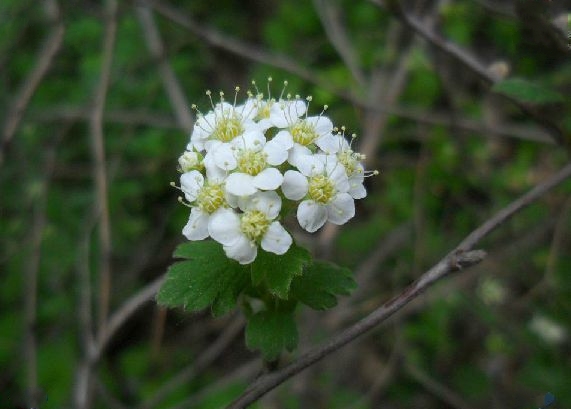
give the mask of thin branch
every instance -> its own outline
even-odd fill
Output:
[[[368,0],[374,3],[388,9],[407,26],[434,46],[461,63],[491,86],[504,78],[499,73],[492,69],[469,51],[459,46],[455,43],[443,37],[426,25],[415,16],[405,12],[398,0]],[[530,105],[526,104],[507,96],[504,96],[509,100],[546,129],[554,140],[561,145],[568,146],[561,128],[552,121],[541,114]]]
[[[90,357],[93,353],[95,347],[94,338],[92,331],[92,310],[91,306],[92,300],[91,281],[90,276],[89,263],[90,234],[96,221],[92,220],[86,224],[85,231],[79,245],[77,263],[76,267],[78,288],[78,306],[77,311],[78,315],[79,333],[79,341],[81,357],[75,375],[75,383],[73,391],[74,408],[83,409],[88,407],[88,403],[91,392],[90,384],[91,366]]]
[[[245,323],[243,318],[237,319],[233,318],[231,323],[226,328],[210,346],[194,361],[192,365],[182,370],[156,391],[154,395],[144,404],[141,407],[141,409],[148,409],[153,408],[161,403],[173,392],[178,388],[188,383],[206,368],[224,352],[242,330]]]
[[[171,115],[155,112],[148,110],[127,110],[113,109],[115,110],[105,112],[103,118],[106,123],[113,123],[136,126],[141,125],[156,128],[180,129],[177,119]],[[28,116],[31,121],[47,122],[65,120],[90,120],[90,110],[80,107],[63,107],[52,107],[36,111],[32,110]]]
[[[551,189],[571,177],[571,162],[553,176],[507,206],[469,235],[458,246],[418,279],[397,295],[365,317],[324,344],[304,354],[287,366],[277,371],[258,378],[243,394],[226,408],[231,409],[244,408],[288,379],[371,330],[386,320],[438,281],[452,273],[469,267],[482,261],[487,256],[483,250],[471,250],[478,242],[523,208],[541,197]]]
[[[187,398],[178,404],[169,408],[170,409],[187,409],[197,407],[203,399],[212,395],[217,391],[223,390],[232,384],[239,382],[244,382],[244,380],[253,378],[259,371],[260,364],[257,358],[247,362],[227,375],[219,379],[198,392],[198,393]]]
[[[98,376],[95,380],[95,387],[97,392],[104,404],[108,409],[128,409],[128,407],[124,405],[116,398],[112,394],[102,380]]]
[[[361,69],[358,60],[356,51],[351,41],[348,37],[347,33],[340,18],[342,13],[337,5],[331,0],[313,0],[314,8],[321,22],[323,28],[330,42],[337,51],[339,55],[357,83],[363,88],[366,84],[365,75]]]
[[[333,309],[328,313],[327,320],[334,327],[339,327],[338,323],[342,323],[355,316],[355,305],[363,296],[366,291],[371,288],[371,284],[377,273],[379,267],[385,260],[393,255],[409,242],[412,232],[412,223],[409,220],[396,227],[380,240],[375,248],[370,252],[368,257],[355,269],[355,279],[357,283],[357,289],[353,292],[351,297],[343,298],[339,303],[338,308]]]
[[[156,25],[152,11],[146,6],[135,6],[137,16],[142,27],[144,36],[151,55],[156,62],[160,77],[178,121],[181,128],[188,132],[192,131],[193,123],[193,119],[189,109],[190,106],[186,99],[180,83],[166,57],[165,48]]]
[[[92,111],[89,119],[90,138],[93,161],[93,166],[96,194],[96,214],[99,219],[99,298],[98,325],[100,332],[105,324],[109,307],[111,280],[111,233],[108,203],[108,192],[103,127],[103,114],[110,76],[117,28],[117,2],[113,0],[108,0],[105,9],[105,26],[100,77],[95,92]]]
[[[215,29],[202,25],[183,12],[163,2],[152,0],[139,0],[140,3],[151,7],[160,14],[172,21],[187,29],[195,35],[205,41],[210,45],[222,49],[246,59],[278,68],[284,70],[310,82],[318,85],[326,89],[333,90],[331,82],[325,80],[315,72],[297,63],[297,61],[284,55],[268,51],[261,48],[236,39],[236,38],[225,34]],[[349,93],[342,90],[336,89],[335,93],[340,95]]]
[[[571,163],[563,168],[557,173],[543,183],[539,184],[527,193],[498,212],[497,214],[487,221],[463,240],[457,248],[460,251],[466,251],[471,249],[486,236],[518,212],[542,196],[550,190],[564,181],[571,176]]]
[[[45,3],[45,12],[48,19],[53,27],[42,46],[36,64],[30,73],[26,77],[19,90],[7,113],[2,133],[2,139],[0,142],[0,166],[2,166],[6,152],[18,128],[23,116],[32,97],[51,66],[55,56],[61,47],[63,40],[65,29],[60,13],[59,5],[56,0],[47,0]]]
[[[404,365],[407,373],[427,390],[449,406],[458,409],[472,409],[472,407],[466,403],[464,399],[455,392],[445,385],[432,378],[418,367],[407,360]]]
[[[554,144],[553,139],[542,129],[529,124],[524,125],[514,123],[492,124],[468,118],[451,118],[448,113],[437,111],[428,111],[406,106],[384,106],[379,105],[375,106],[370,105],[366,108],[376,112],[385,113],[424,124],[438,126],[444,126],[460,130],[477,133],[482,136],[495,135],[549,144]],[[129,125],[142,125],[157,128],[180,129],[176,119],[171,116],[146,110],[114,110],[105,112],[103,117],[106,123],[115,123]],[[32,110],[28,116],[33,121],[45,122],[65,120],[88,120],[90,115],[89,110],[83,108],[65,107],[53,107],[39,111]],[[347,101],[353,103],[352,99]]]
[[[97,346],[92,355],[90,360],[94,361],[98,360],[109,342],[118,329],[144,304],[155,296],[163,282],[166,275],[162,275],[141,289],[124,303],[116,312],[111,315],[106,324],[103,331],[98,334],[97,342]]]
[[[59,134],[53,143],[46,151],[43,173],[44,177],[38,195],[34,200],[32,215],[31,252],[24,273],[25,293],[23,294],[24,302],[25,327],[24,346],[24,352],[26,368],[27,407],[39,407],[39,395],[37,365],[37,339],[36,335],[38,290],[38,276],[40,265],[42,240],[47,220],[46,207],[48,192],[48,186],[54,170],[57,146],[69,128],[67,125]]]
[[[437,281],[453,272],[469,267],[480,262],[487,254],[481,250],[474,250],[461,253],[448,255],[403,291],[367,316],[328,341],[322,346],[308,352],[281,370],[265,375],[257,379],[240,397],[226,408],[230,409],[244,408],[291,377],[319,361],[328,355],[368,332],[384,321],[410,302]]]

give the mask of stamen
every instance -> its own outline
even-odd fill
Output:
[[[189,204],[191,203],[186,202],[183,198],[179,196],[177,199],[178,202],[187,207],[192,208],[193,206]]]
[[[235,89],[234,101],[233,106],[236,107],[237,99],[238,94],[240,90],[240,87],[238,86],[236,86]]]

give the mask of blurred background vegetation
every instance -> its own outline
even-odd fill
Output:
[[[265,91],[267,77],[273,77],[272,94],[278,96],[286,79],[289,93],[314,96],[310,111],[316,115],[326,103],[334,123],[358,134],[357,149],[367,154],[367,168],[380,170],[380,176],[368,180],[369,198],[358,203],[357,217],[341,229],[328,227],[314,238],[296,230],[296,239],[321,257],[352,268],[361,287],[328,314],[300,312],[302,352],[373,310],[410,283],[494,213],[569,162],[571,69],[568,47],[569,3],[555,0],[424,0],[410,1],[288,0],[128,2],[1,0],[0,5],[0,265],[0,408],[154,409],[221,408],[235,398],[262,367],[259,358],[243,346],[243,322],[237,314],[213,320],[209,315],[159,310],[151,299],[165,271],[189,213],[168,183],[177,179],[176,161],[186,145],[193,122],[192,102],[208,112],[205,89],[231,94],[236,84],[247,90],[252,79]],[[380,328],[283,385],[255,405],[260,408],[536,408],[549,390],[558,398],[554,407],[571,407],[571,183],[566,183],[522,212],[481,244],[490,254],[484,262],[438,285]],[[116,317],[120,325],[110,329],[107,316]],[[445,51],[451,43],[460,53]]]

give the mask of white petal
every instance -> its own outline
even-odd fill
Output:
[[[355,215],[355,210],[354,201],[352,197],[347,193],[339,193],[327,206],[327,218],[332,224],[340,225],[345,223]]]
[[[237,213],[230,209],[221,208],[209,216],[208,230],[211,237],[215,240],[224,245],[232,245],[243,235],[240,229],[240,219]]]
[[[267,155],[267,162],[272,165],[276,166],[282,164],[288,157],[288,152],[293,146],[293,140],[292,136],[289,132],[285,131],[280,131],[274,138],[267,142],[264,147],[264,151]]]
[[[363,184],[364,178],[362,172],[357,174],[353,175],[349,178],[349,182],[350,188],[348,192],[354,199],[361,199],[366,197],[367,193],[365,188]]]
[[[283,227],[279,222],[273,222],[269,227],[261,242],[261,247],[265,250],[279,255],[283,254],[287,252],[292,243],[292,239],[290,235]]]
[[[302,202],[299,206],[297,210],[297,218],[299,223],[302,228],[311,233],[314,232],[323,226],[327,219],[327,211],[325,207],[311,200],[307,200]]]
[[[238,261],[241,264],[248,264],[254,261],[257,255],[257,246],[249,240],[242,234],[241,237],[231,245],[228,246],[224,245],[224,251],[228,257]]]
[[[331,133],[327,133],[320,136],[315,142],[316,145],[327,154],[331,154],[336,153],[341,149],[342,144],[338,135],[335,135]]]
[[[303,198],[307,193],[308,189],[308,183],[307,178],[297,171],[288,170],[284,175],[284,179],[281,186],[281,189],[285,197],[291,200],[299,200]]]
[[[207,166],[205,163],[206,176],[210,183],[218,183],[218,184],[222,183],[226,179],[228,172],[219,168],[219,167],[215,165]]]
[[[281,208],[282,201],[279,195],[274,191],[261,191],[249,197],[240,198],[239,203],[240,208],[244,211],[251,210],[258,210],[265,214],[269,220],[277,217]]]
[[[237,161],[235,157],[234,152],[231,145],[226,143],[218,146],[215,150],[210,151],[212,155],[214,163],[220,168],[226,171],[229,171],[235,169],[237,165]]]
[[[265,145],[266,141],[264,134],[257,130],[246,132],[242,135],[237,137],[233,140],[232,145],[242,150],[246,149],[258,151],[262,149]]]
[[[269,168],[265,169],[257,175],[253,177],[253,185],[257,188],[263,190],[275,190],[281,185],[283,181],[283,177],[281,173],[275,168]]]
[[[191,213],[189,219],[182,232],[185,237],[189,240],[203,240],[209,236],[208,225],[209,220],[210,216],[206,213],[196,207],[191,208]]]
[[[240,113],[241,117],[245,120],[251,120],[256,116],[258,111],[257,106],[258,102],[256,99],[252,98],[248,98],[244,104],[235,108],[236,111]]]
[[[307,108],[305,102],[301,100],[288,101],[280,100],[272,105],[270,112],[270,120],[277,128],[285,128],[294,124],[300,116],[304,114]]]
[[[257,190],[254,184],[254,177],[244,173],[233,173],[228,176],[225,184],[227,192],[233,195],[240,196],[246,196],[254,194]]]
[[[310,150],[306,147],[299,144],[295,143],[293,147],[289,150],[288,161],[289,163],[298,168],[301,172],[307,176],[309,176],[305,169],[309,169],[308,166],[312,161],[311,157],[313,156]]]
[[[347,192],[355,199],[361,199],[366,197],[367,195],[366,189],[362,183],[353,183],[355,184],[351,184],[351,189]]]
[[[181,185],[181,189],[185,195],[186,201],[192,202],[197,199],[198,194],[204,183],[204,177],[199,171],[193,170],[194,171],[187,172],[181,175],[180,179]]]
[[[338,192],[345,192],[349,191],[350,187],[348,178],[344,167],[340,163],[336,163],[332,170],[328,172],[328,177],[334,182],[335,188]]]
[[[333,132],[333,123],[328,117],[324,116],[315,116],[306,118],[306,121],[314,126],[315,130],[318,135],[322,135]]]

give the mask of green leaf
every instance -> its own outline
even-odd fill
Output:
[[[491,89],[496,92],[512,98],[521,102],[542,105],[540,104],[545,104],[561,102],[564,100],[562,95],[559,93],[543,86],[542,85],[519,78],[510,78],[495,84]]]
[[[356,284],[349,269],[337,266],[331,263],[320,261],[316,261],[304,270],[303,275],[295,278],[292,283],[291,288],[291,293],[293,297],[312,308],[318,310],[323,310],[331,308],[337,305],[337,295],[349,295],[352,290],[356,288]]]
[[[212,304],[212,313],[216,316],[222,315],[235,307],[237,298],[240,293],[249,283],[248,270],[235,261],[228,259],[224,253],[221,245],[213,241],[195,241],[182,244],[175,250],[174,256],[188,260],[175,263],[168,269],[166,280],[163,284],[157,296],[157,303],[163,306],[172,307],[181,306],[186,309],[194,311],[201,310]]]
[[[251,266],[252,282],[256,285],[262,284],[274,295],[283,299],[288,299],[290,287],[293,278],[302,274],[304,266],[308,264],[311,260],[311,256],[307,250],[293,244],[288,251],[282,255],[266,252],[260,249],[256,259]]]
[[[277,359],[281,352],[285,349],[292,351],[296,348],[298,341],[298,336],[297,329],[294,318],[294,310],[293,308],[262,311],[257,313],[248,319],[245,333],[247,347],[253,350],[260,350],[265,360],[270,361]]]

